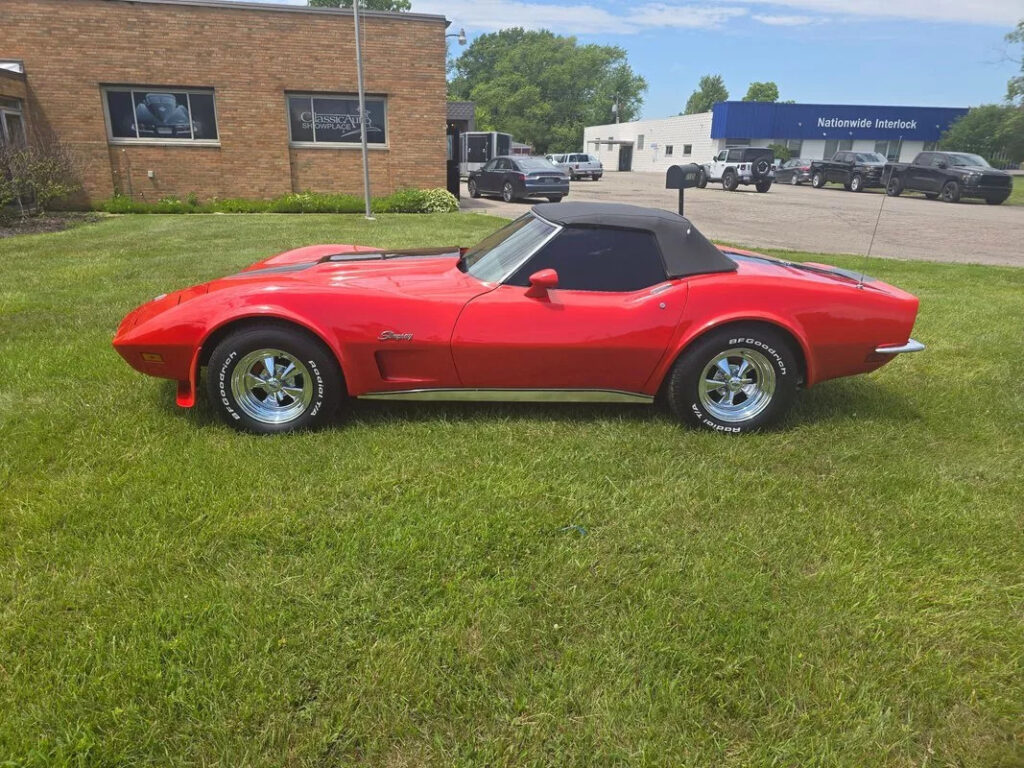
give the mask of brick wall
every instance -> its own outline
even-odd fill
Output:
[[[290,148],[285,92],[356,93],[353,21],[349,12],[316,13],[183,4],[131,3],[118,0],[0,0],[4,20],[0,56],[25,60],[28,109],[33,119],[56,131],[81,157],[86,195],[90,201],[110,197],[115,191],[146,200],[194,192],[200,197],[269,197],[304,189],[362,194],[361,155],[358,149]],[[446,120],[444,20],[437,18],[363,14],[365,87],[367,92],[388,96],[388,148],[370,151],[372,192],[383,195],[401,187],[445,186]],[[220,146],[119,145],[108,140],[101,85],[120,85],[214,88]]]

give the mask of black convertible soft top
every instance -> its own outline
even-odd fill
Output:
[[[567,227],[635,229],[653,233],[664,258],[667,275],[671,278],[700,274],[735,271],[738,265],[726,256],[699,232],[687,218],[669,211],[623,204],[579,202],[537,204],[532,211],[538,216],[552,223]]]

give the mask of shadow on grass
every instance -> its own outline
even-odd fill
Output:
[[[351,425],[370,426],[406,422],[454,421],[466,423],[516,419],[552,422],[615,420],[669,424],[677,422],[669,409],[658,400],[653,407],[631,404],[488,403],[458,402],[392,402],[349,400],[341,410],[331,426],[341,428]],[[883,421],[909,423],[920,421],[921,414],[907,398],[866,377],[853,377],[823,383],[811,389],[798,391],[791,411],[779,423],[780,428],[831,423],[836,425],[856,421]],[[204,395],[205,387],[201,387],[197,405],[191,409],[179,409],[175,402],[175,386],[170,383],[160,389],[159,406],[188,420],[198,427],[218,426],[223,423]]]

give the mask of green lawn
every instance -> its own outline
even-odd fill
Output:
[[[0,766],[224,765],[229,766],[978,766],[1024,766],[1024,506],[1024,391],[1020,386],[1024,270],[872,260],[868,271],[921,296],[916,336],[930,347],[867,376],[828,383],[802,394],[785,430],[735,439],[681,428],[663,413],[640,407],[355,405],[349,416],[325,432],[273,438],[240,435],[219,424],[206,406],[184,413],[173,406],[173,385],[132,372],[108,345],[121,315],[155,294],[231,271],[287,247],[320,241],[394,245],[470,243],[502,221],[469,215],[355,217],[253,216],[123,217],[61,233],[0,240]],[[819,258],[860,269],[864,258]]]
[[[1013,189],[1010,196],[1007,201],[1008,204],[1017,205],[1024,205],[1024,176],[1018,175],[1013,178]]]

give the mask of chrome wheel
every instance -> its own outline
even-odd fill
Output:
[[[511,202],[514,198],[514,193],[513,188],[511,183],[506,182],[503,188],[502,197],[505,202]]]
[[[292,421],[303,414],[313,398],[314,385],[306,366],[291,354],[278,349],[258,349],[244,356],[231,372],[231,386],[232,394],[239,408],[252,419],[267,424],[278,424]]]
[[[770,403],[775,392],[776,380],[775,368],[770,360],[759,351],[747,348],[733,348],[720,353],[705,366],[699,384],[699,401],[708,413],[722,422],[735,423],[750,420],[762,412]]]

